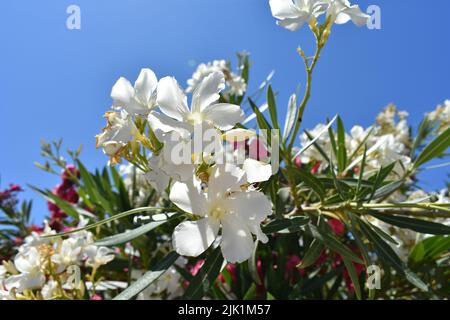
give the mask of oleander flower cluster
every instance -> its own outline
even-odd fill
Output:
[[[14,300],[35,299],[40,300],[69,299],[78,299],[95,294],[95,274],[96,270],[114,259],[114,253],[111,249],[94,244],[93,234],[87,231],[74,234],[66,239],[57,238],[47,239],[42,236],[56,234],[46,222],[43,232],[33,232],[24,239],[24,243],[18,248],[18,252],[12,261],[4,261],[0,269],[0,277],[1,291],[0,300]],[[87,224],[87,220],[82,220],[78,226],[83,227]],[[88,290],[94,290],[89,295]]]
[[[186,90],[187,93],[192,93],[201,83],[203,79],[214,72],[221,72],[224,74],[226,87],[224,91],[230,95],[243,96],[247,89],[247,85],[244,78],[238,72],[242,72],[243,67],[244,66],[240,65],[237,73],[232,71],[228,62],[224,60],[216,60],[206,63],[202,63],[198,65],[194,73],[192,74],[192,78],[187,81],[188,86]]]
[[[391,174],[398,178],[404,176],[408,171],[412,163],[410,156],[411,147],[413,143],[413,139],[410,134],[410,127],[407,121],[408,113],[405,111],[398,111],[394,105],[389,105],[376,117],[376,123],[372,126],[367,128],[357,125],[352,127],[350,131],[345,133],[346,155],[349,160],[349,164],[344,171],[350,171],[357,177],[364,153],[366,153],[365,171],[365,175],[369,176],[383,167],[395,162],[396,164]],[[299,156],[299,164],[309,164],[313,166],[312,171],[315,173],[320,172],[324,169],[329,166],[328,161],[319,150],[323,150],[329,155],[333,147],[332,137],[338,135],[332,128],[333,135],[329,135],[327,124],[318,124],[314,129],[307,131],[300,136],[301,147],[306,146],[311,141],[310,137],[319,137],[316,142],[321,149],[309,148]],[[332,161],[337,164],[337,159],[333,158]],[[365,144],[366,150],[362,148]]]
[[[187,97],[174,77],[164,77],[158,81],[154,73],[149,69],[143,69],[133,87],[126,79],[120,78],[112,89],[113,111],[107,112],[108,125],[97,138],[98,144],[110,158],[112,164],[123,158],[133,161],[132,157],[138,153],[141,160],[140,165],[148,182],[159,192],[163,192],[170,186],[169,198],[178,208],[198,219],[179,223],[173,234],[173,245],[177,252],[186,256],[198,256],[211,246],[215,240],[219,241],[224,255],[229,262],[242,262],[249,258],[254,248],[254,236],[260,241],[266,242],[267,238],[260,229],[261,222],[272,212],[271,203],[253,184],[267,180],[271,174],[271,165],[251,158],[245,159],[242,164],[229,163],[222,137],[233,137],[237,139],[253,135],[253,132],[233,128],[244,119],[244,112],[238,104],[219,102],[221,92],[225,87],[225,76],[220,68],[201,78],[192,93],[192,100],[189,108]],[[149,138],[138,127],[145,119],[148,123]],[[215,140],[208,145],[203,133],[209,134]],[[140,153],[140,148],[147,148],[150,154]],[[256,211],[250,212],[246,209],[251,205]],[[200,139],[200,148],[196,147],[196,140]],[[111,145],[118,146],[111,149]]]
[[[330,23],[343,24],[351,21],[358,26],[362,26],[366,24],[369,16],[361,11],[358,5],[351,5],[348,0],[271,0],[269,1],[273,17],[278,18],[277,24],[291,31],[296,31],[302,27],[305,23],[308,23],[312,20],[324,15],[329,19]]]

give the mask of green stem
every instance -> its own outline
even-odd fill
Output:
[[[381,210],[380,214],[393,215],[402,215],[419,217],[438,218],[450,218],[450,208],[448,203],[380,203],[362,204],[354,202],[328,207],[317,206],[303,207],[293,215],[301,215],[305,212],[338,212],[344,210]],[[406,209],[410,209],[412,210],[404,210]]]
[[[293,163],[292,154],[292,149],[302,122],[305,109],[311,95],[312,75],[319,58],[322,50],[326,43],[330,31],[327,26],[329,23],[328,20],[325,26],[320,32],[316,27],[310,27],[316,38],[316,50],[311,65],[303,50],[299,48],[298,51],[304,62],[307,76],[305,93],[303,98],[298,107],[298,112],[290,142],[286,150],[285,156],[287,165],[292,167]],[[295,181],[295,177],[288,171],[288,179],[290,183],[291,194],[292,194],[296,208],[301,208],[300,201],[297,191],[297,187]]]

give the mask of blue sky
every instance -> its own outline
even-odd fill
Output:
[[[82,160],[91,168],[103,166],[107,159],[95,146],[94,136],[104,124],[102,115],[111,105],[109,93],[117,77],[124,76],[134,82],[142,67],[151,67],[159,77],[173,75],[184,85],[194,69],[192,64],[223,58],[235,61],[235,53],[244,50],[250,52],[252,61],[251,86],[256,87],[272,69],[276,71],[272,86],[279,92],[278,104],[283,110],[291,93],[304,84],[304,68],[295,50],[299,45],[311,53],[313,40],[307,29],[293,33],[276,26],[266,0],[231,0],[223,1],[201,0],[68,0],[13,0],[1,2],[0,36],[3,42],[0,58],[1,81],[0,90],[0,132],[2,139],[0,163],[1,187],[6,187],[8,183],[31,184],[50,189],[59,179],[34,168],[33,162],[40,160],[39,140],[64,138],[64,147],[73,149],[83,143]],[[381,108],[391,102],[410,112],[410,123],[417,124],[424,113],[450,97],[449,87],[450,55],[449,0],[418,1],[362,0],[357,3],[365,10],[371,3],[380,6],[382,14],[382,30],[370,30],[349,24],[335,27],[314,75],[313,95],[305,116],[305,126],[310,127],[339,112],[348,127],[355,124],[370,125]],[[423,174],[423,185],[430,190],[443,187],[442,179],[448,172],[448,167]],[[66,25],[66,9],[71,3],[81,7],[81,30],[67,30]],[[47,213],[45,202],[28,190],[22,197],[35,199],[34,218],[38,222]]]

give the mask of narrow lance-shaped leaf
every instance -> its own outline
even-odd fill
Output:
[[[148,223],[132,230],[128,230],[128,231],[98,240],[95,244],[99,246],[112,246],[121,244],[126,243],[135,239],[166,223],[177,215],[174,213],[168,213],[167,218],[160,221],[156,221]]]
[[[343,123],[341,118],[339,116],[337,119],[337,137],[338,141],[337,149],[338,153],[337,157],[339,172],[343,172],[345,170],[347,163],[347,156],[345,136],[345,131]]]
[[[323,244],[319,241],[315,239],[314,239],[311,244],[299,265],[296,267],[301,268],[306,268],[310,266],[315,263],[325,248]]]
[[[356,296],[360,301],[362,298],[361,287],[358,274],[354,265],[350,260],[344,257],[343,258],[344,263],[349,275],[354,287]]]
[[[295,169],[292,167],[288,167],[287,170],[291,170],[295,175],[297,175],[304,184],[309,187],[315,192],[322,202],[324,201],[325,195],[325,189],[323,185],[322,186],[322,182],[313,175],[305,170],[301,168],[299,169]]]
[[[414,168],[418,168],[423,164],[437,157],[440,157],[450,146],[450,127],[443,132],[439,135],[424,148],[417,158],[414,163]]]
[[[338,253],[342,256],[347,258],[352,261],[362,264],[365,263],[358,256],[343,244],[330,233],[323,232],[315,226],[310,224],[309,227],[314,238],[321,242],[331,250]]]
[[[405,228],[421,233],[437,235],[450,235],[450,227],[443,224],[433,222],[429,221],[412,218],[400,216],[387,215],[371,212],[370,214],[374,217],[380,220],[389,224],[397,226],[401,228]]]
[[[296,232],[300,230],[300,228],[308,224],[310,219],[307,217],[294,217],[296,218],[286,219],[278,219],[274,220],[262,228],[262,231],[267,234],[272,233],[285,233]]]
[[[283,133],[283,142],[286,142],[290,135],[292,130],[295,123],[295,118],[296,120],[298,110],[297,105],[297,99],[295,94],[292,94],[289,100],[287,111],[284,128]]]
[[[314,137],[312,139],[310,138],[310,141],[300,150],[295,154],[293,158],[295,159],[296,157],[300,155],[308,149],[314,144],[315,144],[318,139],[326,132],[327,132],[329,128],[330,128],[337,118],[337,116],[336,116],[330,121],[329,121],[327,125]],[[307,136],[310,137],[309,135]]]
[[[210,288],[214,283],[218,276],[221,270],[223,262],[223,258],[220,247],[218,247],[207,257],[203,265],[198,272],[194,278],[190,281],[189,285],[184,294],[184,299],[200,299],[208,292]]]
[[[267,102],[270,116],[272,124],[275,129],[279,129],[278,119],[276,103],[275,98],[271,85],[269,85],[267,91]]]
[[[416,286],[420,289],[424,291],[428,291],[428,287],[418,276],[408,269],[389,244],[384,241],[373,231],[369,225],[362,221],[359,221],[359,224],[362,230],[373,244],[374,248],[381,259],[390,265],[398,272],[404,274],[409,282]]]
[[[248,267],[250,274],[252,278],[256,284],[260,285],[262,284],[257,268],[257,250],[259,242],[260,241],[256,241],[255,244],[255,246],[251,257],[248,261]]]
[[[141,207],[143,208],[138,208],[126,211],[115,215],[103,220],[94,223],[81,228],[74,229],[67,232],[56,234],[46,235],[40,236],[43,238],[50,238],[61,237],[76,233],[81,231],[88,230],[95,228],[113,221],[132,215],[139,213],[146,212],[158,212],[163,211],[168,209],[157,207]]]
[[[79,208],[63,199],[59,198],[59,197],[48,190],[42,190],[38,188],[31,186],[29,187],[40,194],[49,201],[53,203],[59,208],[71,217],[75,219],[79,219],[79,215],[87,216],[92,218],[95,217],[93,214],[83,209]]]
[[[121,293],[113,299],[115,300],[130,300],[148,287],[170,268],[175,262],[179,256],[176,252],[171,252],[163,259],[149,271],[147,272],[140,278]]]

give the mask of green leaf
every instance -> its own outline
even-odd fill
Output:
[[[378,227],[372,224],[371,223],[371,228],[382,238],[388,242],[392,243],[394,245],[399,245],[399,244],[396,240],[392,238],[393,237]]]
[[[303,294],[305,294],[316,291],[317,290],[322,287],[328,282],[335,277],[340,275],[341,274],[343,270],[343,266],[336,268],[333,269],[329,272],[319,277],[313,277],[304,282],[304,283],[301,290]]]
[[[312,174],[302,168],[300,168],[288,167],[287,169],[292,171],[303,183],[314,191],[320,199],[321,202],[323,202],[325,197],[326,192],[324,187],[321,181]]]
[[[297,267],[299,268],[303,268],[303,269],[308,267],[315,263],[325,248],[321,242],[315,239],[314,239],[311,244],[309,248],[307,250],[301,262]]]
[[[414,163],[414,168],[418,168],[423,164],[437,157],[440,157],[450,146],[450,127],[443,132],[439,135],[424,148],[417,158]]]
[[[291,95],[291,96],[289,100],[287,111],[284,128],[283,133],[283,142],[286,142],[290,135],[294,126],[297,115],[298,110],[297,105],[297,99],[295,94]]]
[[[296,217],[289,219],[278,219],[274,220],[262,228],[262,231],[267,234],[274,233],[284,233],[299,232],[300,228],[308,224],[310,218],[306,217]]]
[[[366,235],[373,245],[375,250],[381,259],[394,268],[396,271],[405,275],[408,281],[420,289],[424,291],[428,291],[428,286],[421,280],[411,271],[407,267],[394,251],[391,246],[381,239],[379,235],[371,229],[371,227],[364,222],[360,220],[359,223],[361,229]]]
[[[126,243],[149,232],[154,229],[166,223],[178,215],[175,213],[167,213],[167,219],[164,220],[151,222],[141,226],[132,230],[129,230],[125,232],[101,239],[95,242],[95,245],[100,246],[112,246],[121,244]]]
[[[123,211],[128,210],[132,208],[129,197],[129,194],[123,180],[117,171],[115,167],[110,167],[111,175],[115,186],[118,193],[119,193],[121,209]]]
[[[257,270],[257,250],[259,242],[260,241],[256,241],[254,249],[251,257],[248,261],[248,266],[249,272],[252,278],[256,284],[261,285],[262,283],[259,274]]]
[[[329,130],[329,129],[336,120],[337,118],[337,116],[335,116],[332,120],[328,122],[328,124],[314,137],[312,139],[310,134],[308,134],[308,136],[310,140],[306,145],[293,156],[294,159],[298,156],[302,154],[304,152],[310,147],[316,143],[316,142],[322,135],[323,134]]]
[[[444,253],[448,252],[450,249],[450,237],[439,236],[435,236],[423,240],[416,244],[416,245],[411,252],[409,259],[414,263],[422,263],[432,261],[440,257]]]
[[[197,300],[202,298],[208,292],[210,288],[214,283],[220,273],[224,259],[223,259],[220,247],[218,247],[207,257],[202,267],[201,268],[189,284],[189,285],[184,294],[183,298],[190,300],[195,299]]]
[[[111,206],[109,201],[102,196],[99,191],[99,187],[92,176],[81,162],[82,161],[77,161],[77,167],[80,172],[81,179],[84,183],[84,187],[91,199],[90,200],[102,206],[104,210],[110,213],[115,213]]]
[[[347,156],[345,136],[345,131],[343,123],[341,118],[339,116],[337,119],[337,150],[338,152],[337,157],[339,172],[343,172],[345,169],[347,165]]]
[[[315,141],[314,141],[313,145],[322,156],[328,162],[330,162],[329,156],[328,156],[320,145]],[[314,140],[314,138],[309,131],[305,130],[304,131],[306,135],[307,135],[310,140]]]
[[[83,209],[79,208],[78,208],[74,205],[60,198],[49,190],[45,190],[45,191],[35,187],[31,186],[29,187],[33,189],[33,190],[42,195],[44,198],[53,203],[59,208],[71,217],[75,219],[79,219],[79,214],[86,216],[93,217],[93,215],[89,212]]]
[[[355,193],[355,198],[357,198],[359,193],[361,189],[363,179],[364,175],[366,162],[367,151],[367,147],[365,144],[364,149],[364,151],[362,160],[360,168],[359,177],[356,190]]]
[[[50,238],[61,237],[76,233],[81,231],[88,230],[95,228],[108,223],[122,218],[128,216],[133,215],[138,213],[149,212],[157,212],[167,210],[166,208],[156,207],[141,207],[143,208],[138,208],[126,211],[115,215],[103,220],[94,223],[81,228],[74,229],[70,231],[58,234],[44,235],[40,237],[45,238]]]
[[[393,162],[393,163],[385,167],[381,167],[374,176],[370,177],[369,180],[374,182],[372,189],[368,189],[363,192],[361,192],[361,197],[363,198],[368,195],[370,195],[368,199],[365,201],[370,202],[375,195],[376,192],[383,182],[392,171],[394,169],[396,162]]]
[[[421,233],[436,235],[450,235],[450,227],[442,224],[423,220],[412,218],[400,216],[387,215],[371,212],[370,215],[382,221],[395,226],[412,230]]]
[[[319,229],[313,225],[310,224],[309,227],[314,238],[316,239],[333,251],[340,254],[343,257],[345,257],[352,261],[362,264],[364,264],[360,257],[359,257],[338,240],[332,233]]]
[[[372,133],[374,129],[374,127],[372,127],[359,144],[358,146],[353,152],[350,156],[349,159],[350,161],[355,158],[361,148],[364,146],[365,150],[367,147],[366,143],[368,139]]]
[[[371,200],[373,200],[387,197],[388,196],[400,188],[404,185],[404,180],[398,180],[400,181],[395,181],[386,185],[382,186],[381,188],[377,189],[371,198]]]
[[[171,252],[165,257],[149,271],[147,272],[140,278],[121,293],[112,300],[130,300],[148,287],[170,268],[175,262],[179,256],[176,252]]]
[[[275,129],[279,129],[279,128],[276,103],[273,91],[271,85],[269,85],[267,91],[267,100],[269,112],[272,124]]]
[[[338,149],[336,143],[335,135],[332,128],[330,126],[328,129],[328,132],[332,149],[335,158],[336,157],[338,156]]]
[[[257,288],[254,282],[249,288],[245,294],[243,298],[243,300],[255,300],[256,298],[256,290]]]
[[[414,159],[416,151],[421,147],[429,135],[432,133],[433,129],[433,123],[429,121],[429,117],[424,117],[419,126],[419,128],[411,149],[410,156]]]
[[[347,270],[354,287],[356,296],[357,296],[358,300],[362,299],[361,287],[358,274],[357,273],[354,264],[348,259],[344,257],[343,256],[343,261]]]
[[[248,98],[249,103],[253,111],[256,115],[257,122],[260,129],[264,129],[269,130],[271,129],[271,127],[269,123],[265,117],[261,112],[258,107],[252,100],[251,98]]]

